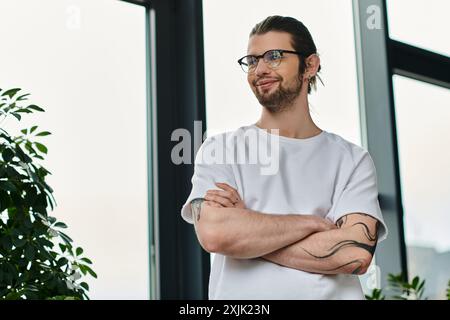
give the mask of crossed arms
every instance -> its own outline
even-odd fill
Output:
[[[235,189],[225,184],[216,184],[224,190],[209,190],[205,197],[192,200],[191,205],[194,221],[194,226],[199,242],[206,251],[218,253],[240,259],[262,258],[283,266],[313,273],[328,274],[364,274],[371,262],[376,247],[379,221],[368,215],[361,213],[350,213],[342,217],[335,225],[327,220],[317,216],[304,214],[269,214],[246,209],[239,195]]]

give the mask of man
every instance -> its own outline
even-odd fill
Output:
[[[181,212],[184,219],[194,225],[199,242],[205,250],[215,254],[210,276],[209,299],[364,299],[358,275],[365,273],[373,257],[377,242],[385,238],[387,231],[379,207],[375,167],[368,152],[336,135],[318,128],[309,116],[308,95],[315,86],[317,74],[320,70],[320,59],[309,31],[301,22],[289,17],[271,16],[255,26],[250,34],[247,55],[237,61],[247,73],[249,86],[263,107],[260,119],[254,124],[240,128],[233,132],[210,137],[202,145],[197,154],[192,182],[193,188]],[[250,130],[257,131],[266,141],[275,136],[279,139],[279,168],[275,174],[265,175],[258,171],[259,165],[244,163],[206,164],[202,161],[207,149],[223,138],[226,142],[225,153],[242,147],[248,152],[254,145],[243,138]],[[267,129],[279,129],[278,136],[268,133]]]

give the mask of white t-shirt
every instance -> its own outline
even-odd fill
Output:
[[[193,223],[190,203],[192,199],[204,197],[208,189],[220,189],[213,183],[218,182],[227,183],[237,189],[247,208],[256,211],[273,214],[312,214],[327,218],[334,222],[348,213],[359,212],[373,216],[381,222],[379,233],[379,242],[386,238],[387,230],[379,207],[376,174],[373,162],[367,151],[335,134],[324,131],[314,137],[303,139],[290,138],[269,133],[253,124],[239,128],[235,131],[219,134],[206,139],[197,153],[192,181],[192,190],[181,210],[182,217],[189,223]],[[314,274],[278,265],[260,258],[250,259],[236,259],[215,253],[211,270],[209,288],[209,299],[365,299],[358,276],[345,274],[333,275]],[[250,156],[243,158],[234,157],[234,161],[227,161],[222,152],[238,154],[256,154],[255,145],[266,146],[266,154],[277,155],[278,165],[276,172],[268,170],[263,174],[262,168],[277,167],[267,161],[250,162]],[[258,138],[258,144],[250,139],[254,132]],[[278,140],[277,146],[270,143]],[[216,163],[211,160],[213,155]],[[226,160],[220,163],[218,159]]]

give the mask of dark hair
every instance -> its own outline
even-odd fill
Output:
[[[249,37],[256,35],[261,35],[271,31],[276,31],[289,33],[291,36],[291,44],[295,51],[301,53],[300,67],[299,71],[302,75],[306,68],[304,61],[310,54],[317,54],[317,50],[312,37],[309,31],[303,23],[294,18],[275,15],[274,16],[270,16],[257,24],[255,26],[250,33]],[[315,90],[317,81],[316,76],[312,76],[308,84],[308,93],[311,93],[311,88],[312,86]],[[321,68],[319,64],[318,72],[320,72]],[[317,76],[322,83],[319,74]]]

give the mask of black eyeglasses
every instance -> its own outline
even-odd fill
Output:
[[[245,56],[239,59],[238,62],[244,72],[251,73],[255,70],[260,58],[263,58],[264,62],[272,69],[273,69],[279,66],[283,57],[283,54],[286,53],[296,54],[302,57],[302,54],[298,52],[294,51],[279,49],[271,49],[262,54],[258,56],[250,55]]]

